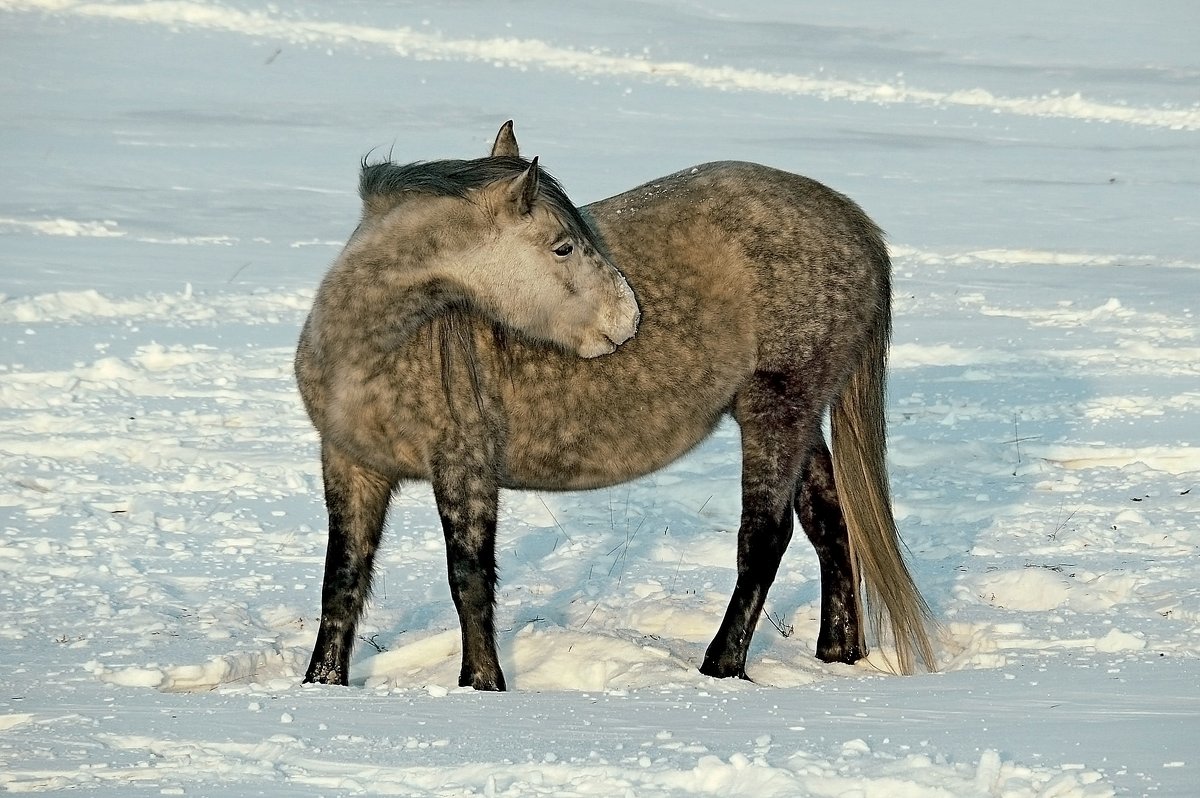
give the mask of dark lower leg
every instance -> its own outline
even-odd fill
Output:
[[[700,670],[703,674],[720,678],[732,677],[747,678],[745,668],[751,638],[760,616],[768,589],[774,580],[784,551],[791,537],[793,524],[791,505],[786,503],[784,513],[756,507],[745,509],[739,531],[738,578],[723,620],[707,651]]]
[[[434,488],[446,542],[449,585],[459,618],[462,637],[462,661],[459,684],[481,690],[503,691],[506,687],[495,644],[494,613],[496,580],[495,541],[498,488],[484,464],[452,457],[435,465]]]
[[[737,581],[722,623],[706,654],[700,670],[704,675],[746,678],[745,667],[749,646],[768,591],[776,576],[781,559],[793,532],[795,490],[812,431],[799,420],[805,418],[802,406],[785,375],[764,374],[757,377],[736,400],[733,413],[742,430],[742,513],[738,536]]]
[[[817,447],[804,471],[796,502],[796,511],[805,532],[815,549],[819,560],[821,588],[821,618],[816,654],[822,661],[852,663],[864,657],[858,596],[845,521],[840,507],[829,450],[823,440]]]
[[[322,456],[325,496],[329,519],[329,539],[326,557],[322,594],[322,615],[316,643],[304,681],[346,685],[355,629],[369,595],[374,557],[380,540],[393,483],[381,476],[352,463],[329,448],[324,446]]]
[[[494,598],[496,579],[494,532],[487,546],[466,545],[447,536],[447,554],[449,578],[452,596],[459,617],[462,641],[462,661],[458,685],[481,690],[503,691],[507,687],[499,663],[495,640],[494,615]]]

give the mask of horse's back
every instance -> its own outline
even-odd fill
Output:
[[[880,232],[857,204],[844,195],[809,177],[751,162],[741,161],[714,161],[683,169],[585,207],[594,216],[614,215],[629,218],[652,218],[660,222],[672,219],[682,221],[706,215],[731,229],[749,224],[770,225],[785,234],[788,219],[800,217],[829,229],[853,229],[869,237]]]
[[[636,288],[664,280],[693,280],[723,292],[747,297],[736,309],[749,315],[749,334],[757,343],[755,355],[759,367],[771,368],[772,363],[794,363],[857,348],[859,340],[849,332],[865,330],[890,312],[890,263],[881,231],[854,201],[813,179],[754,163],[724,160],[690,167],[585,208],[617,249],[616,258]],[[673,243],[664,260],[647,260],[637,254],[665,235]],[[717,303],[707,308],[722,313],[727,305]]]

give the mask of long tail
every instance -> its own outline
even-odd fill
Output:
[[[918,657],[929,671],[937,669],[928,629],[934,625],[929,607],[921,596],[904,561],[892,510],[886,463],[885,387],[887,354],[890,337],[890,312],[885,304],[863,358],[831,411],[834,473],[840,502],[847,524],[851,557],[856,569],[856,586],[865,587],[866,607],[874,639],[879,640],[886,615],[890,622],[901,673],[912,673]]]

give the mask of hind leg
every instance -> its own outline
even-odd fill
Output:
[[[820,440],[804,470],[795,505],[797,515],[818,556],[822,596],[820,628],[816,653],[819,659],[828,662],[854,663],[863,657],[862,630],[854,568],[852,564],[847,531],[836,488],[831,457],[825,442]]]
[[[819,431],[819,414],[804,407],[797,392],[782,375],[759,375],[738,396],[732,411],[741,428],[743,456],[742,479],[742,513],[738,536],[737,581],[722,623],[705,656],[700,672],[710,676],[746,678],[745,665],[751,637],[794,527],[793,504],[802,466]]]
[[[347,685],[350,659],[356,626],[370,591],[374,555],[378,547],[394,482],[347,459],[326,444],[322,449],[322,464],[326,502],[329,519],[329,536],[322,593],[322,615],[315,647],[304,681]]]

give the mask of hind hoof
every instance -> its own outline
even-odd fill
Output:
[[[853,664],[864,658],[864,653],[861,647],[856,644],[847,646],[843,645],[818,645],[816,653],[817,658],[826,663],[834,663]]]
[[[743,680],[750,681],[745,671],[744,663],[726,661],[719,658],[711,658],[707,657],[698,670],[702,674],[714,678],[738,678]]]

